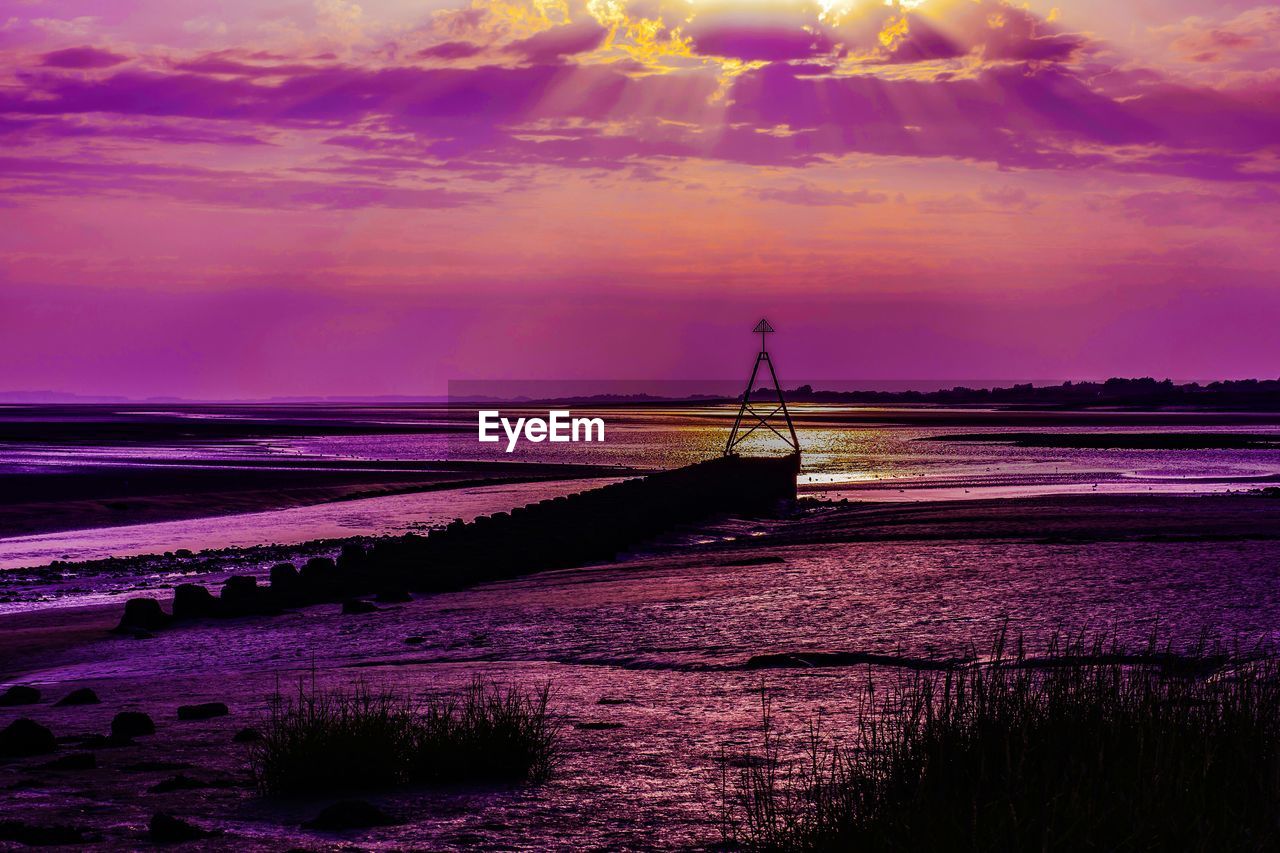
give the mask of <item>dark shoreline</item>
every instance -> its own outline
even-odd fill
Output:
[[[775,522],[768,531],[748,541],[664,548],[658,551],[689,559],[716,556],[723,565],[749,565],[778,559],[758,556],[762,550],[772,555],[783,549],[850,546],[859,543],[894,542],[1022,541],[1065,545],[1095,542],[1244,542],[1280,540],[1280,501],[1256,493],[1202,495],[1073,495],[898,503],[839,503],[801,499],[802,512],[795,518]],[[138,572],[182,571],[193,580],[248,573],[251,567],[341,553],[344,546],[371,547],[392,537],[354,537],[292,544],[215,549],[184,556],[157,554],[57,564],[19,571],[36,582],[64,575],[79,579],[94,573],[125,577]],[[116,604],[52,607],[0,615],[0,637],[5,637],[14,620],[44,625],[53,632],[63,623],[60,613],[90,611],[101,614],[97,623],[103,631],[117,624],[126,595],[121,594]],[[166,592],[155,597],[167,606],[177,582],[155,588]],[[0,675],[13,675],[21,670],[0,666]],[[9,650],[0,646],[0,659]],[[265,579],[266,570],[254,573]]]
[[[1032,448],[1095,449],[1138,450],[1202,450],[1215,449],[1280,450],[1280,433],[1214,433],[1200,432],[1178,433],[1047,433],[1007,432],[938,435],[915,439],[919,441],[965,443],[987,443]]]
[[[714,787],[723,750],[739,756],[758,730],[757,692],[764,676],[790,724],[857,691],[873,672],[879,685],[951,670],[959,630],[977,644],[1000,614],[979,605],[940,619],[940,610],[966,606],[985,587],[1014,603],[1014,624],[1035,631],[1045,612],[1072,617],[1052,585],[1066,581],[1069,595],[1098,593],[1104,605],[1097,628],[1110,634],[1115,618],[1125,638],[1157,624],[1160,613],[1126,603],[1145,584],[1165,590],[1155,601],[1197,603],[1217,586],[1232,588],[1254,548],[1273,556],[1280,536],[1280,501],[1235,494],[1204,496],[1090,495],[899,504],[835,504],[805,500],[795,516],[753,525],[708,525],[704,544],[667,543],[587,568],[547,572],[350,612],[334,602],[290,609],[276,616],[196,622],[182,631],[114,635],[122,603],[45,610],[0,616],[0,681],[37,687],[40,701],[0,710],[0,725],[28,716],[62,739],[49,754],[9,760],[3,767],[5,782],[32,793],[1,814],[38,826],[83,825],[108,849],[136,849],[154,810],[169,810],[242,850],[325,847],[333,838],[302,827],[330,798],[279,800],[257,797],[244,782],[247,763],[237,733],[268,721],[273,694],[298,682],[340,688],[363,682],[442,696],[474,676],[499,685],[555,685],[567,764],[542,792],[382,790],[361,794],[404,822],[362,837],[372,844],[417,849],[573,844],[604,850],[660,830],[679,849],[711,849],[718,824],[700,804]],[[1111,664],[1182,676],[1217,664],[1182,644],[1212,624],[1188,617],[1173,625],[1177,654],[1143,652],[1140,634],[1130,656],[1096,658],[1032,654],[1011,673]],[[1224,641],[1273,623],[1274,577],[1235,598],[1257,614],[1221,626]],[[157,734],[118,744],[102,736],[119,711],[150,714]],[[880,632],[895,620],[916,620],[922,639],[901,647]],[[695,631],[665,637],[674,607],[707,600],[711,606],[687,611]],[[742,619],[765,628],[721,633],[738,600],[752,607]],[[180,707],[194,703],[230,708],[223,716],[186,719]],[[59,707],[59,697],[90,687],[102,704]],[[208,787],[164,791],[176,769]],[[657,782],[635,795],[636,755]],[[46,766],[88,754],[97,764],[77,771]],[[639,826],[625,804],[635,798],[653,822]],[[791,606],[791,615],[771,622],[772,607]],[[789,626],[807,618],[813,627],[792,635]],[[1064,576],[1054,567],[1081,554]],[[1017,571],[1000,562],[1016,556]],[[85,810],[85,801],[111,806]]]
[[[0,473],[0,538],[255,512],[382,496],[467,487],[629,475],[634,470],[610,466],[491,462],[357,462],[349,464],[316,459],[284,462],[219,462],[196,465],[160,465],[83,468],[52,474]]]

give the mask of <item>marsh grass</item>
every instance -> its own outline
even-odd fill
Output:
[[[1149,648],[1136,656],[1099,641],[1054,642],[1044,657],[1030,658],[1020,643],[1011,649],[1002,633],[983,662],[943,674],[914,674],[881,691],[871,682],[856,708],[857,733],[845,744],[825,735],[815,721],[802,744],[783,743],[775,729],[765,696],[763,737],[758,753],[722,765],[723,834],[728,845],[760,850],[971,851],[1182,850],[1280,850],[1280,665],[1274,656],[1206,653],[1179,656]]]
[[[557,762],[559,724],[548,708],[549,687],[531,691],[501,687],[475,679],[459,696],[416,701],[403,691],[375,690],[362,682],[347,690],[323,690],[300,681],[294,694],[275,693],[259,740],[250,747],[250,759],[257,787],[264,794],[298,794],[377,789],[402,785],[424,785],[475,782],[536,782],[546,780]]]

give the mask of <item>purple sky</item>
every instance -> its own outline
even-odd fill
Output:
[[[786,376],[806,379],[1163,376],[1203,378],[1280,375],[1274,329],[1280,319],[1280,9],[1254,2],[1120,0],[1014,5],[994,0],[796,2],[781,0],[479,0],[462,4],[381,1],[22,0],[0,15],[0,217],[0,388],[200,397],[443,393],[449,379],[738,376],[755,346],[748,329],[764,314],[781,330],[773,343]]]

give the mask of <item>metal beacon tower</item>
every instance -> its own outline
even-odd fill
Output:
[[[763,318],[752,331],[761,335],[761,347],[752,369],[733,428],[726,443],[723,456],[736,456],[738,447],[755,432],[762,427],[769,430],[789,447],[798,471],[800,460],[800,446],[793,423],[788,411],[772,360],[767,350],[766,336],[776,330]],[[767,365],[772,384],[772,394],[762,402],[759,409],[752,405],[752,396],[762,363]],[[786,435],[779,428],[783,423],[786,428]]]

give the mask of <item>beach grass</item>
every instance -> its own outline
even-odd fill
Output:
[[[539,782],[551,775],[558,757],[559,722],[549,708],[549,686],[530,691],[488,683],[476,678],[460,694],[417,701],[405,690],[375,690],[361,682],[346,690],[326,690],[300,682],[294,694],[274,694],[259,740],[250,747],[250,760],[258,789],[265,794],[325,794],[337,791],[370,790],[405,785],[430,785],[472,782]]]
[[[1280,664],[1274,656],[1146,653],[1133,655],[1100,641],[1053,643],[1047,655],[1035,659],[1001,635],[981,663],[944,673],[915,673],[884,689],[872,682],[856,706],[857,732],[844,743],[823,733],[820,721],[811,722],[802,743],[780,737],[765,701],[763,738],[756,753],[722,765],[723,835],[728,846],[754,850],[801,851],[1053,851],[1112,850],[1247,851],[1280,849]]]

